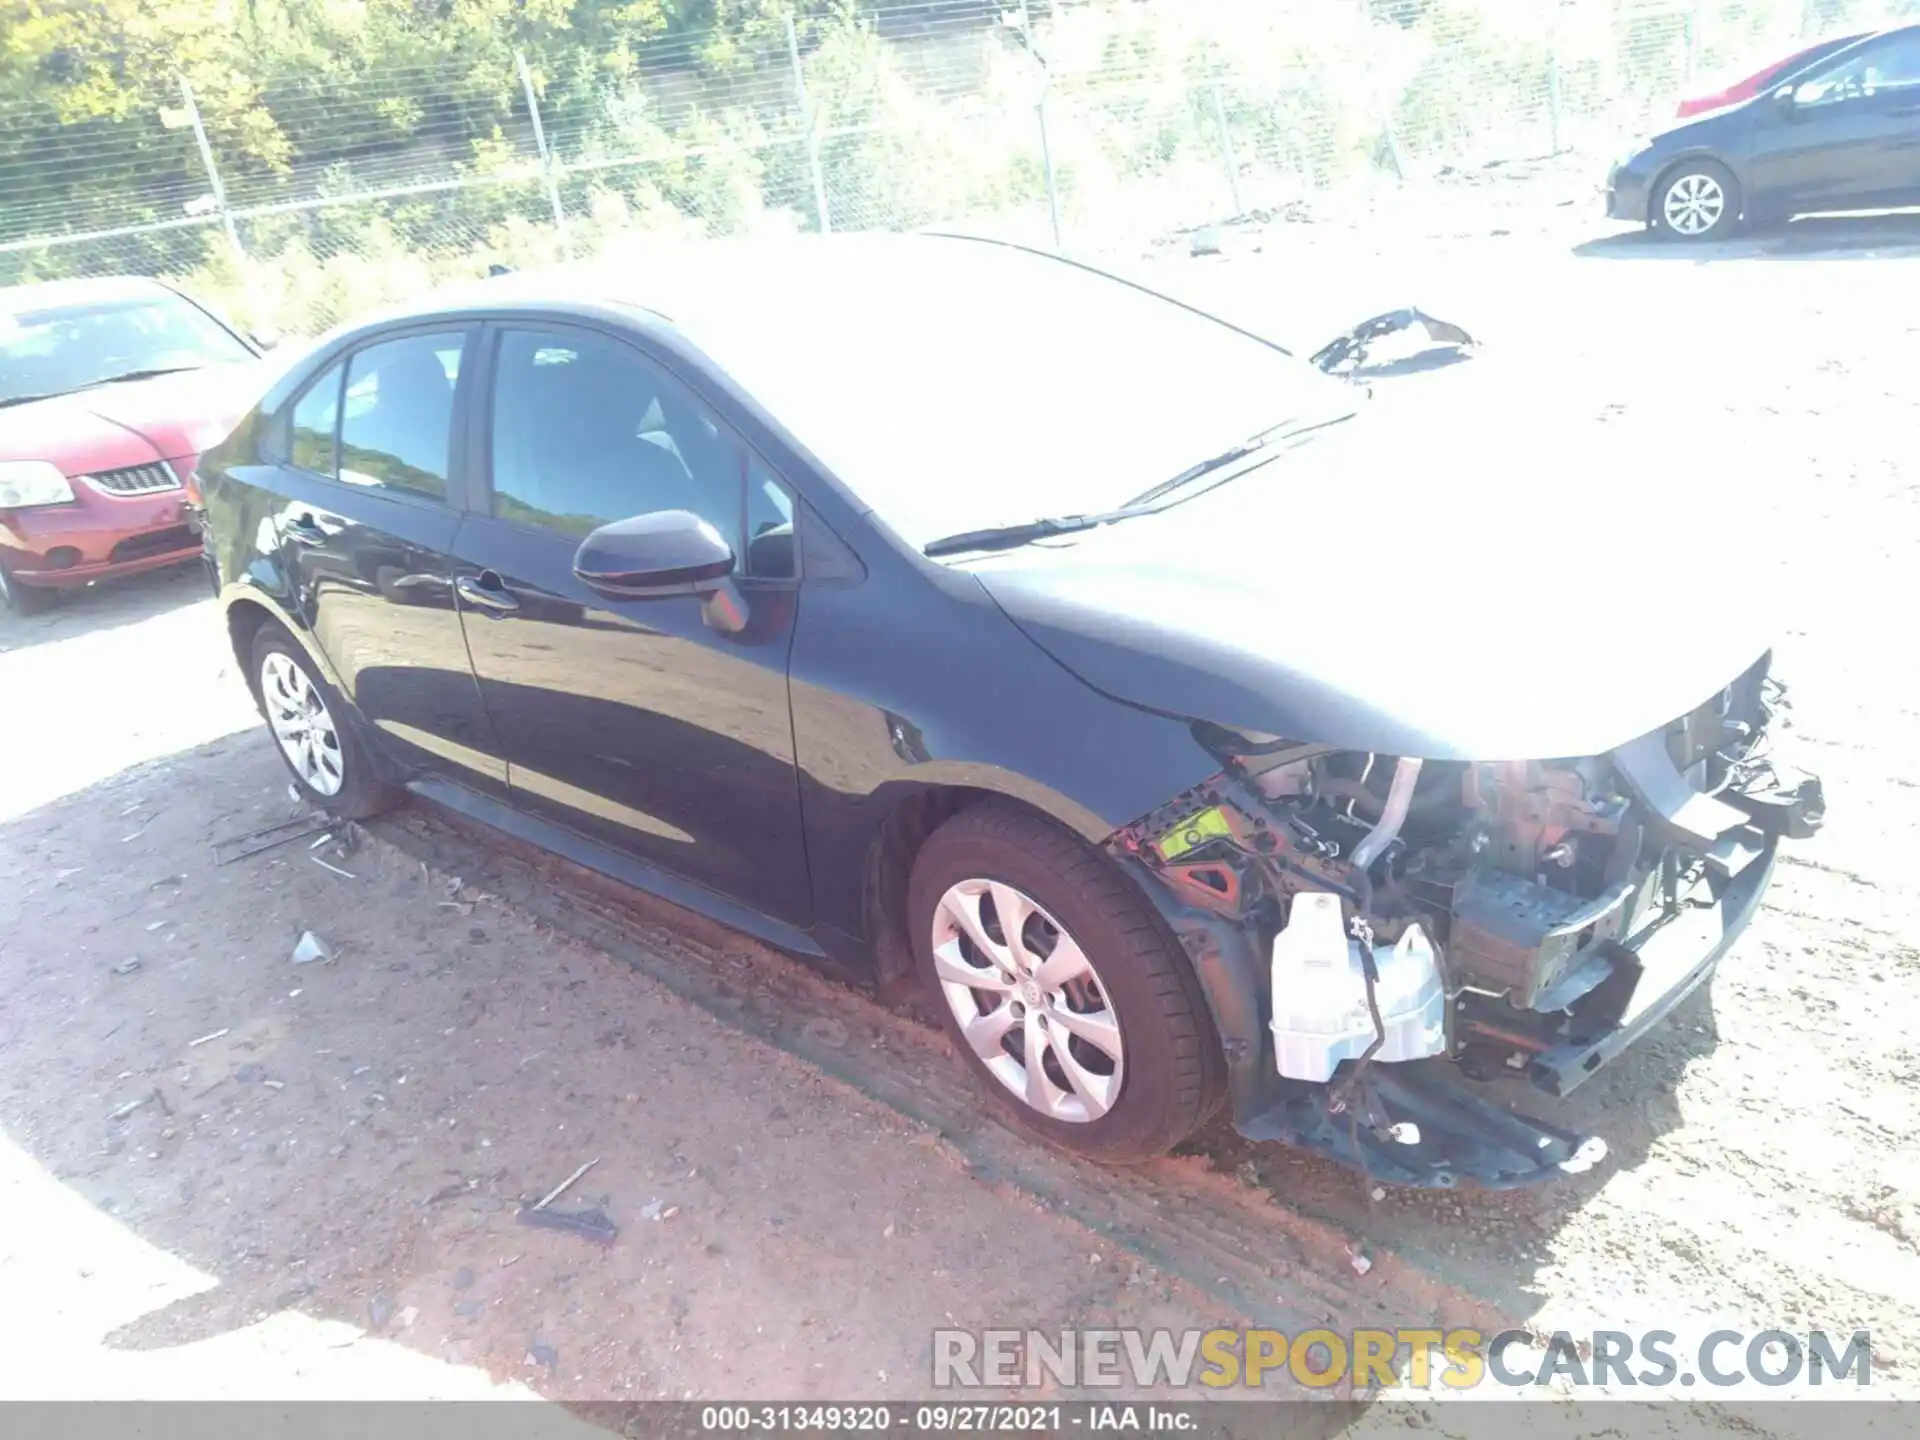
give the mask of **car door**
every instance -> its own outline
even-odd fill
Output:
[[[278,546],[298,617],[333,667],[346,693],[395,758],[420,769],[453,773],[486,789],[503,790],[506,770],[487,728],[453,600],[450,552],[460,521],[456,416],[478,327],[444,326],[383,336],[340,357],[291,402],[282,435],[267,442],[282,449]]]
[[[1920,202],[1920,30],[1910,30],[1883,41],[1877,50],[1864,103],[1871,120],[1870,134],[1871,154],[1862,158],[1869,187],[1863,192],[1866,203],[1874,205],[1901,205]]]
[[[787,665],[799,595],[790,490],[666,366],[624,337],[576,325],[529,323],[490,331],[486,412],[473,442],[485,456],[486,512],[468,519],[459,538],[459,604],[474,671],[517,800],[601,841],[788,923],[805,927],[812,919],[787,689]],[[736,555],[737,624],[716,625],[710,605],[694,594],[627,600],[595,591],[574,573],[581,540],[602,524],[668,510],[691,511],[728,539]]]
[[[1920,193],[1920,32],[1903,32],[1860,47],[1796,85],[1790,106],[1762,100],[1753,139],[1747,182],[1774,212],[1784,215],[1897,203],[1900,196]]]

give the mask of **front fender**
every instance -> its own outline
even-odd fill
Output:
[[[1270,1110],[1282,1097],[1278,1073],[1272,1057],[1269,1023],[1271,1015],[1266,958],[1256,927],[1249,919],[1235,919],[1184,903],[1152,870],[1130,855],[1115,854],[1118,861],[1161,916],[1199,980],[1219,1038],[1226,1065],[1231,1118],[1239,1126]]]
[[[917,796],[961,791],[1004,796],[1031,807],[1097,847],[1116,830],[1215,772],[1220,762],[1200,745],[1187,722],[1110,698],[1069,672],[1016,627],[969,575],[890,576],[884,553],[863,585],[810,587],[800,611],[789,666],[789,693],[802,806],[819,919],[856,937],[868,929],[867,887],[872,870],[867,858]],[[874,603],[868,585],[890,589],[887,604]]]

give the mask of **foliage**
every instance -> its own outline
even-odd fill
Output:
[[[1570,130],[1588,117],[1610,147],[1704,68],[1783,47],[1800,35],[1920,8],[1920,0],[1122,0],[1029,0],[1031,40],[999,21],[1018,0],[213,0],[0,0],[0,282],[120,269],[186,277],[265,326],[306,330],[445,278],[556,258],[560,243],[525,88],[536,94],[574,253],[608,250],[625,236],[741,234],[769,228],[905,226],[1046,206],[1048,163],[1062,207],[1077,217],[1136,196],[1223,195],[1222,157],[1232,153],[1238,173],[1322,186],[1408,158],[1417,166],[1524,129],[1543,145],[1547,109]],[[196,104],[250,263],[241,268],[220,225],[181,84]],[[804,68],[808,109],[803,113],[789,60],[789,18]],[[48,246],[40,238],[84,233],[104,237]]]

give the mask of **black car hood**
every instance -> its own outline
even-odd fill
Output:
[[[1398,424],[1374,408],[1169,511],[981,558],[968,567],[1021,630],[1070,671],[1116,700],[1299,741],[1433,759],[1555,758],[1604,753],[1698,706],[1767,652],[1773,637],[1729,526],[1738,491],[1721,491],[1723,467],[1697,470],[1675,455],[1606,444],[1602,433],[1577,439],[1536,429]],[[1673,476],[1707,476],[1695,494]]]

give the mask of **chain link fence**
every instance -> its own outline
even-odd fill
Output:
[[[884,0],[837,24],[795,28],[716,68],[717,34],[662,41],[609,66],[590,53],[565,61],[611,77],[549,103],[553,76],[504,47],[484,75],[402,64],[345,80],[314,77],[248,103],[205,107],[184,79],[175,105],[71,126],[21,101],[0,101],[0,283],[115,272],[166,275],[215,301],[252,328],[300,334],[451,278],[587,255],[611,255],[650,238],[963,225],[1094,251],[1353,184],[1406,183],[1445,166],[1586,150],[1610,153],[1672,114],[1676,99],[1815,39],[1920,13],[1920,0],[1329,0],[1255,5],[1228,0]]]

